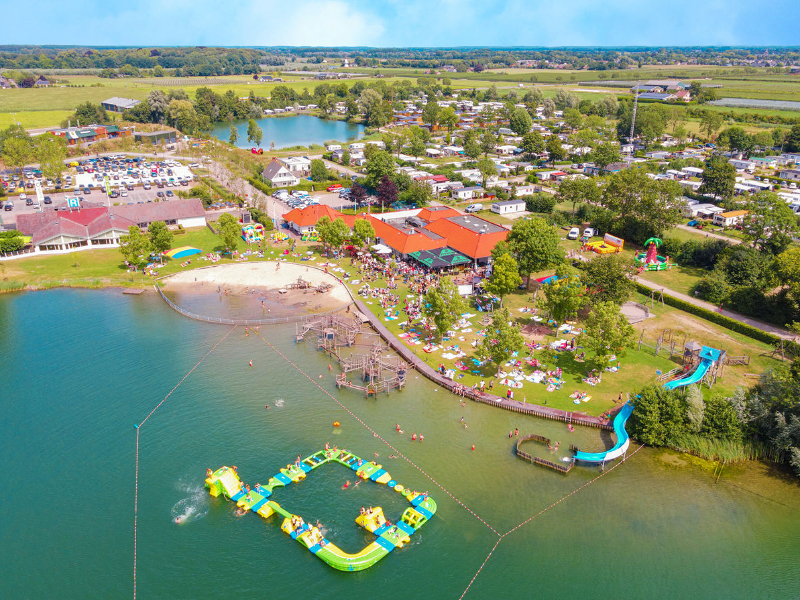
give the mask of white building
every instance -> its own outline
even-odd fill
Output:
[[[491,208],[492,212],[503,215],[505,214],[522,212],[526,209],[526,205],[524,201],[517,199],[515,200],[501,201],[492,204]]]
[[[299,178],[274,158],[262,172],[262,178],[273,187],[286,187],[298,185],[300,182]]]

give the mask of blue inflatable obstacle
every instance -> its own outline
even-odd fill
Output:
[[[687,376],[680,379],[674,379],[664,384],[664,388],[669,390],[697,383],[703,379],[710,368],[714,364],[720,359],[721,351],[707,346],[703,346],[699,354],[700,362],[694,370]]]
[[[614,419],[613,426],[617,441],[615,445],[610,449],[604,452],[594,453],[589,453],[577,451],[574,458],[577,461],[592,463],[602,463],[622,456],[627,450],[629,446],[630,440],[625,427],[627,421],[634,409],[633,405],[629,400],[617,414]]]

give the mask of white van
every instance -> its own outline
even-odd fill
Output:
[[[465,212],[468,213],[472,213],[477,212],[483,210],[483,205],[480,203],[476,203],[470,205],[466,207]]]
[[[572,227],[569,231],[567,238],[570,240],[577,240],[580,234],[580,231],[578,227]]]

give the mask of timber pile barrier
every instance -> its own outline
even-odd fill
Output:
[[[537,456],[534,456],[520,449],[522,443],[530,441],[538,443],[550,447],[551,440],[543,436],[536,434],[529,434],[519,438],[515,446],[516,453],[518,457],[531,463],[555,470],[561,473],[566,474],[570,472],[574,465],[574,460],[567,465],[559,464]]]

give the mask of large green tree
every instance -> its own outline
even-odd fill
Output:
[[[239,138],[239,132],[235,124],[230,126],[228,143],[235,146]]]
[[[31,140],[27,138],[12,137],[4,141],[2,157],[3,163],[14,170],[20,169],[33,159],[33,146]]]
[[[743,233],[759,250],[779,254],[789,247],[793,237],[798,231],[798,218],[783,198],[772,192],[763,191],[752,196],[745,206],[748,212],[744,219],[742,226]]]
[[[44,177],[51,180],[55,180],[60,177],[65,168],[64,160],[67,156],[67,149],[66,140],[62,137],[48,133],[40,135],[35,138],[35,143],[34,154]]]
[[[645,170],[638,168],[628,168],[615,173],[610,177],[602,195],[602,205],[620,216],[620,226],[629,231],[634,228],[646,237],[659,236],[682,220],[679,198],[682,194],[682,188],[676,181],[651,179]]]
[[[595,353],[594,361],[600,369],[608,366],[612,355],[621,358],[626,354],[627,348],[632,347],[634,343],[635,330],[622,313],[618,304],[608,301],[594,303],[586,319],[583,332],[580,336],[581,344]]]
[[[522,220],[516,220],[507,238],[507,243],[519,266],[520,272],[528,276],[529,281],[532,274],[557,265],[564,260],[564,252],[560,245],[558,233],[554,227],[539,217]]]
[[[514,108],[509,117],[509,128],[519,136],[523,136],[531,131],[532,121],[530,114],[523,108]]]
[[[714,111],[706,110],[703,114],[700,120],[700,128],[701,132],[706,132],[707,138],[711,139],[716,132],[723,126],[724,119],[721,113]]]
[[[566,156],[566,152],[563,148],[560,138],[556,135],[551,135],[547,141],[546,148],[551,162],[563,160]]]
[[[325,181],[330,179],[330,173],[325,164],[323,160],[319,159],[313,159],[311,162],[310,175],[311,179],[316,182]]]
[[[248,142],[252,143],[257,146],[260,146],[263,138],[263,132],[254,119],[249,119],[248,122],[247,134],[247,138]]]
[[[621,254],[603,254],[587,262],[583,267],[582,279],[588,290],[592,303],[611,301],[619,305],[628,300],[634,289],[633,278],[636,272],[631,258]]]
[[[331,249],[340,250],[344,243],[350,236],[350,230],[342,218],[339,217],[332,221],[327,216],[323,216],[318,222],[316,226],[316,230],[319,236],[319,239],[327,249]]]
[[[598,167],[603,168],[612,163],[620,161],[621,158],[619,145],[608,142],[604,142],[595,147],[591,154],[593,160]]]
[[[358,247],[361,247],[368,243],[375,238],[375,232],[373,227],[369,220],[360,218],[354,222],[353,230],[350,239],[353,244]]]
[[[217,224],[218,234],[222,242],[224,249],[231,254],[238,249],[238,244],[241,237],[241,226],[236,218],[228,213],[223,213],[218,219]]]
[[[502,305],[503,297],[516,290],[522,281],[516,260],[508,253],[503,253],[493,262],[491,276],[485,281],[484,286],[486,291],[499,297]]]
[[[487,333],[478,349],[477,355],[481,358],[491,360],[498,367],[507,361],[514,351],[520,350],[524,343],[524,339],[517,328],[511,324],[511,314],[507,308],[500,308],[494,312],[491,325],[487,329]]]
[[[699,189],[700,193],[725,199],[733,197],[735,188],[736,169],[728,160],[721,156],[715,155],[707,163],[702,174],[702,183]]]
[[[120,252],[126,261],[138,268],[146,261],[150,248],[150,243],[148,237],[143,234],[138,226],[132,224],[129,228],[129,233],[120,237]]]
[[[435,326],[440,336],[444,338],[447,332],[466,310],[467,306],[459,294],[457,287],[450,278],[445,276],[440,281],[439,286],[432,288],[425,294],[422,312]]]
[[[586,286],[581,282],[580,274],[573,268],[565,264],[557,266],[555,274],[556,278],[542,287],[538,302],[541,308],[548,312],[557,323],[561,323],[577,313],[587,302],[586,293]]]
[[[584,178],[572,178],[563,180],[559,185],[557,195],[559,202],[572,203],[572,212],[575,213],[577,203],[587,203],[593,205],[599,204],[601,194],[601,190],[594,179]]]
[[[546,148],[546,144],[542,135],[537,131],[529,131],[523,135],[521,146],[521,148],[525,154],[527,160],[532,160],[539,155],[545,152]]]
[[[392,156],[387,151],[379,150],[373,153],[368,159],[365,167],[366,173],[366,182],[369,187],[376,189],[384,177],[392,175],[394,173],[396,165]]]
[[[148,227],[147,234],[151,249],[163,258],[163,253],[167,251],[171,248],[173,238],[173,234],[168,228],[166,224],[162,221],[152,221]]]

